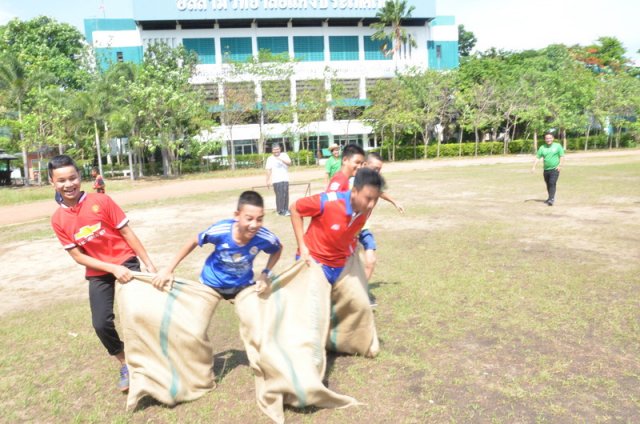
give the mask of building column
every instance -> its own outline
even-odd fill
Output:
[[[258,28],[256,22],[252,22],[251,25],[252,33],[251,37],[252,51],[252,56],[256,58],[258,57],[259,49],[258,51],[257,34]]]

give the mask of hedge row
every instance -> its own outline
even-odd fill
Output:
[[[474,156],[476,147],[475,142],[467,142],[463,143],[441,143],[439,157]],[[397,147],[395,153],[395,161],[418,159],[424,158],[424,145],[417,145],[415,146],[409,146]],[[510,154],[531,154],[535,153],[533,140],[515,140],[508,143],[508,150]],[[483,156],[497,154],[503,154],[504,150],[504,142],[484,142],[478,143],[478,155]],[[588,149],[605,149],[609,147],[610,140],[605,136],[599,135],[589,137],[588,142]],[[586,137],[577,137],[567,140],[567,150],[572,151],[580,151],[584,149]],[[624,148],[637,147],[637,143],[631,136],[622,136],[620,142],[620,147]],[[433,143],[427,147],[427,157],[432,158],[437,156],[437,144]],[[379,150],[384,159],[388,161],[391,154],[390,148],[381,148]],[[543,139],[539,137],[538,146],[544,143]],[[611,141],[613,147],[616,141]]]
[[[174,166],[183,174],[229,169],[228,159],[223,162],[204,162],[198,158],[189,158],[174,162]],[[439,157],[475,156],[476,142],[455,143],[441,143]],[[236,167],[240,169],[257,169],[264,168],[266,160],[270,154],[236,155]],[[424,145],[397,147],[395,153],[395,161],[419,159],[424,158]],[[295,165],[307,166],[315,165],[316,161],[314,151],[302,150],[298,152],[287,152]],[[515,140],[508,143],[508,150],[510,154],[534,154],[533,140]],[[478,155],[483,156],[499,154],[503,154],[504,148],[503,142],[478,142]],[[588,143],[588,149],[606,149],[610,144],[615,147],[615,141],[610,141],[606,135],[589,136]],[[567,140],[567,151],[584,151],[586,137],[576,137]],[[143,164],[143,171],[145,175],[162,175],[162,166],[160,162],[152,162]],[[637,143],[632,137],[625,134],[621,138],[619,146],[625,148],[636,147]],[[427,148],[427,158],[433,158],[437,156],[437,144],[431,143]],[[385,160],[389,160],[391,152],[389,147],[377,149]],[[114,171],[128,168],[127,164],[113,167]],[[105,174],[109,175],[109,167],[103,166]],[[538,141],[539,147],[544,142],[541,136]]]

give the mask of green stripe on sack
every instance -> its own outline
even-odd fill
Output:
[[[175,281],[168,295],[161,324],[159,338],[160,336],[160,343],[163,354],[168,361],[171,372],[172,378],[170,390],[170,394],[173,399],[176,398],[180,382],[180,378],[172,360],[169,355],[168,340],[169,329],[172,321],[172,313],[175,301],[181,290],[179,281]]]
[[[332,350],[337,352],[338,325],[339,323],[338,316],[337,316],[335,304],[332,301],[331,305],[330,320],[331,324],[330,337],[330,343]]]
[[[290,357],[280,344],[279,341],[279,331],[283,318],[283,313],[284,307],[280,290],[278,290],[272,293],[276,307],[276,315],[274,333],[275,344],[286,363],[288,367],[290,376],[298,399],[300,403],[300,407],[303,408],[307,406],[306,394],[301,385]],[[277,282],[277,277],[273,277],[272,284]]]

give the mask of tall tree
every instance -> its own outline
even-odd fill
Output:
[[[407,6],[407,0],[387,0],[383,7],[376,13],[376,21],[369,26],[377,31],[372,35],[372,39],[383,41],[382,49],[385,55],[391,55],[397,60],[408,44],[411,47],[417,47],[416,42],[402,25],[404,20],[410,18],[415,6]]]
[[[170,176],[174,174],[172,163],[180,154],[188,138],[198,133],[205,120],[206,110],[203,93],[189,81],[197,62],[195,55],[186,51],[182,46],[174,49],[162,43],[156,43],[147,47],[139,75],[132,88],[138,113],[145,117],[141,125],[141,136],[152,141],[152,148],[161,150],[163,176]]]
[[[32,73],[41,72],[53,75],[54,79],[53,83],[62,87],[76,89],[84,87],[90,81],[88,63],[88,47],[82,34],[72,25],[58,22],[51,18],[44,16],[40,16],[28,21],[12,20],[5,25],[0,27],[0,55],[4,53],[11,53],[23,64],[27,77]]]
[[[477,42],[477,38],[475,36],[473,32],[466,30],[463,24],[458,25],[458,44],[459,56],[466,57],[470,55]]]
[[[30,86],[32,81],[28,78],[25,68],[22,63],[15,55],[5,53],[0,59],[0,93],[2,93],[2,100],[10,110],[15,110],[17,119],[16,124],[11,126],[18,131],[19,139],[19,143],[22,151],[25,183],[29,185],[29,172],[28,155],[29,145],[28,140],[25,139],[23,126],[24,122],[25,103],[29,92]]]

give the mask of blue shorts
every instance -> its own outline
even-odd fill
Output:
[[[314,259],[315,262],[320,264],[323,271],[329,283],[332,285],[336,282],[345,267],[331,267],[327,265],[321,264]],[[296,255],[296,260],[300,260],[300,255]]]
[[[359,241],[363,246],[365,250],[376,250],[377,246],[373,234],[367,229],[363,229],[360,233],[358,239],[359,237]]]

